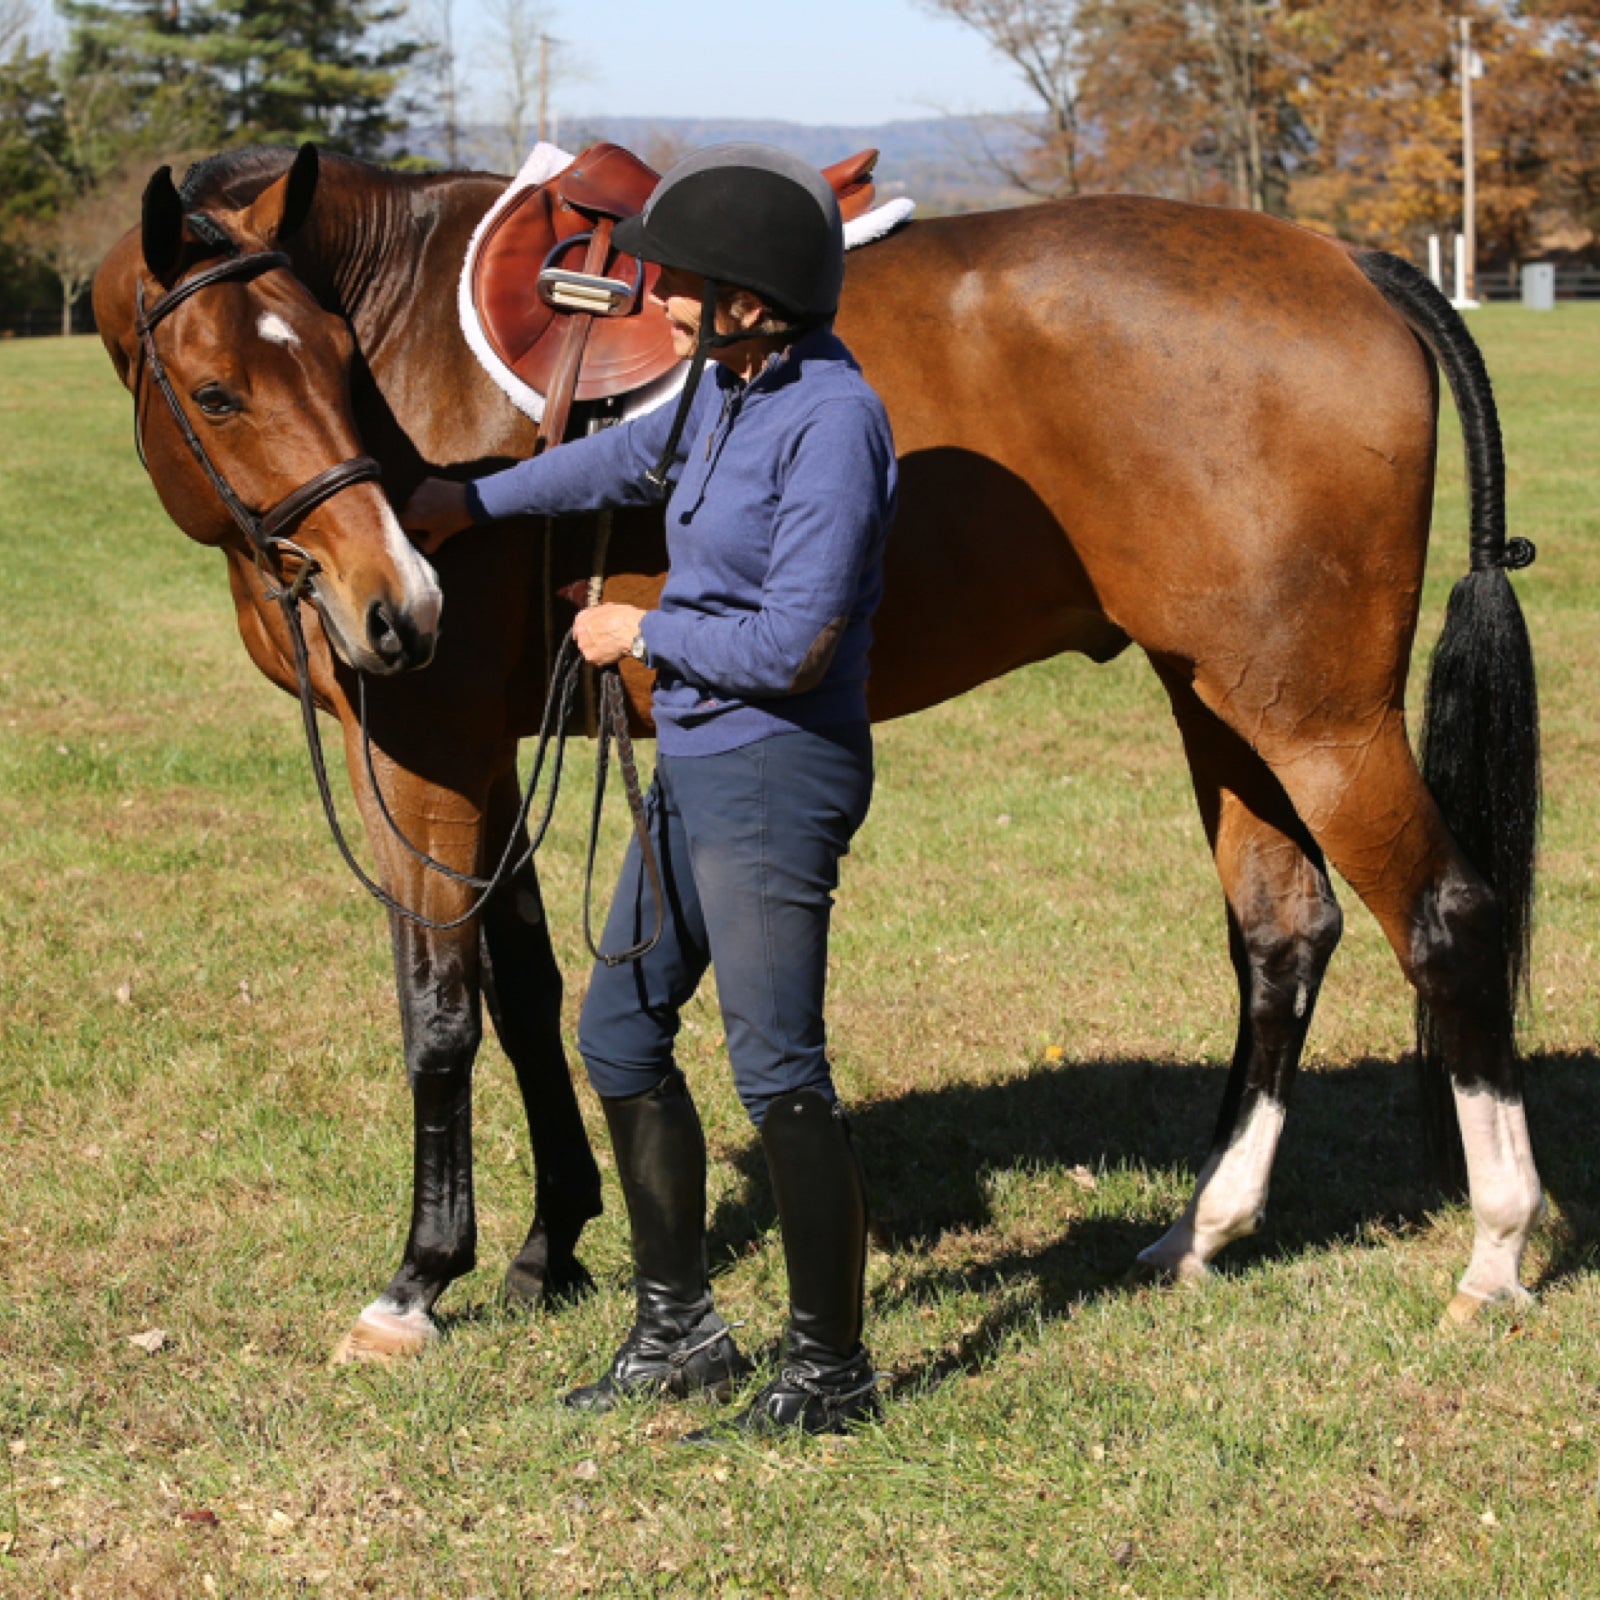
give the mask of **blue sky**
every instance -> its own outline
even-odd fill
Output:
[[[546,0],[551,34],[567,43],[575,71],[558,84],[552,102],[561,117],[599,115],[768,117],[816,124],[867,124],[953,112],[1015,110],[1028,102],[1017,78],[967,29],[930,15],[912,0],[805,0],[799,4],[757,0]],[[485,0],[457,0],[463,55],[473,34],[479,102],[493,92],[493,55],[482,48]]]

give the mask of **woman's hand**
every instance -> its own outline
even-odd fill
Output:
[[[606,603],[582,609],[578,614],[573,629],[574,639],[586,661],[595,666],[611,665],[629,653],[645,612],[639,608],[624,604]]]
[[[423,552],[431,556],[452,536],[473,524],[464,484],[438,478],[426,478],[416,489],[400,515],[402,525]]]

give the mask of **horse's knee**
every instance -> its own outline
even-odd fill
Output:
[[[467,1079],[482,1038],[481,1017],[475,1004],[457,1007],[437,1008],[408,1031],[406,1058],[408,1077],[414,1091]]]

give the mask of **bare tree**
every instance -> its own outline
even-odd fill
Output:
[[[460,118],[461,74],[456,48],[455,14],[456,0],[413,0],[412,13],[413,25],[426,46],[416,59],[413,70],[432,97],[429,113],[437,118],[444,140],[446,164],[453,169],[461,165],[461,123]]]
[[[55,274],[61,289],[61,334],[70,335],[74,308],[88,287],[105,256],[139,214],[139,200],[147,175],[142,165],[131,170],[112,173],[50,215],[33,219],[21,226],[22,243],[28,254]]]
[[[1267,178],[1262,139],[1262,69],[1265,63],[1262,13],[1267,9],[1261,0],[1195,0],[1185,8],[1194,13],[1190,23],[1205,41],[1215,68],[1216,99],[1225,157],[1231,166],[1236,200],[1239,206],[1255,210],[1267,210]]]
[[[1077,75],[1079,44],[1079,0],[921,0],[929,12],[958,21],[977,33],[989,47],[1015,66],[1044,112],[1043,126],[1031,123],[1021,155],[1014,155],[985,140],[984,159],[1014,187],[1037,196],[1058,197],[1078,193],[1080,132]]]
[[[31,29],[37,20],[33,0],[0,0],[0,62],[10,59],[16,52],[27,49]]]
[[[560,46],[550,37],[548,7],[539,0],[486,0],[484,12],[489,24],[489,47],[496,61],[499,96],[499,131],[508,171],[517,171],[526,155],[533,134],[549,136],[548,93]]]

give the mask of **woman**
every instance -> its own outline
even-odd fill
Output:
[[[506,516],[650,503],[666,485],[669,573],[657,610],[608,603],[580,612],[573,632],[587,661],[605,666],[630,653],[654,667],[658,761],[647,809],[668,899],[662,940],[635,965],[596,966],[580,1021],[579,1049],[604,1108],[631,1224],[637,1319],[604,1377],[566,1397],[574,1409],[610,1410],[624,1394],[727,1393],[750,1369],[713,1306],[705,1254],[705,1138],[672,1050],[681,1008],[713,963],[736,1088],[761,1137],[776,1196],[789,1276],[790,1316],[781,1371],[731,1425],[746,1431],[836,1432],[880,1412],[872,1364],[861,1341],[866,1212],[860,1171],[826,1058],[823,1010],[829,916],[841,858],[869,808],[873,767],[865,697],[867,655],[897,477],[885,409],[831,329],[844,271],[838,203],[819,173],[781,150],[733,144],[690,156],[662,179],[641,216],[617,226],[616,247],[662,267],[658,285],[679,355],[694,363],[676,414],[652,413],[464,486],[432,480],[419,487],[404,516],[427,552],[463,527]],[[633,942],[655,914],[636,844],[627,854],[605,939],[612,949]]]

